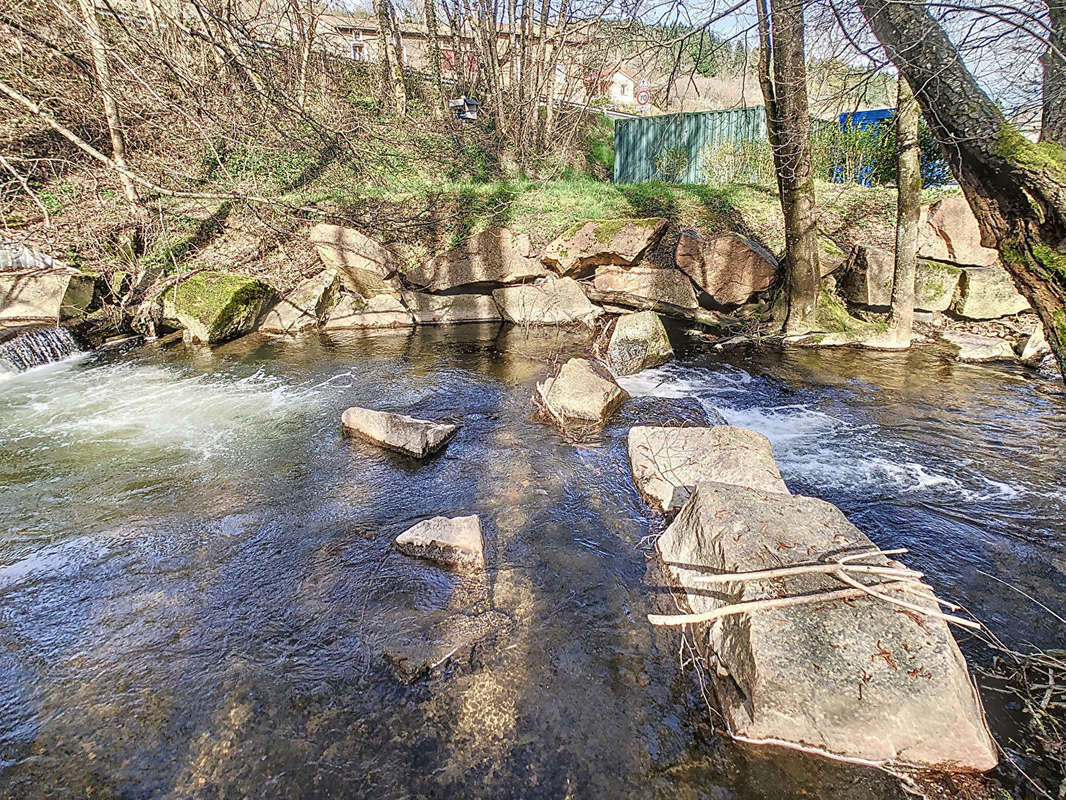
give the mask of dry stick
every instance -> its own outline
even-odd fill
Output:
[[[770,580],[775,578],[814,573],[836,573],[842,570],[864,574],[872,574],[886,577],[909,578],[918,581],[924,574],[912,570],[871,565],[828,563],[830,564],[809,564],[755,571],[732,573],[719,573],[696,576],[692,580],[699,583],[724,583],[738,581]]]
[[[872,588],[849,577],[842,571],[835,572],[835,577],[847,584],[860,589],[871,596],[894,605],[949,622],[971,629],[981,630],[981,625],[976,622],[934,610],[912,603],[885,595],[873,590]]]
[[[662,626],[677,626],[707,622],[726,616],[755,611],[766,610],[799,605],[858,598],[866,594],[866,589],[845,589],[742,602],[725,606],[706,612],[693,614],[665,615],[650,614],[646,617],[651,624]],[[876,584],[878,588],[889,590],[902,590],[907,588],[907,583],[902,581],[893,581]]]

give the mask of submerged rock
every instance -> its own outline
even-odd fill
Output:
[[[396,678],[405,683],[411,683],[447,663],[469,658],[472,650],[475,646],[507,628],[511,621],[506,615],[495,611],[489,611],[478,614],[456,614],[439,623],[411,633],[397,635],[383,647],[383,655]]]
[[[581,277],[590,274],[598,266],[607,264],[624,265],[636,264],[650,248],[658,242],[667,227],[667,220],[660,218],[635,218],[631,219],[589,220],[579,222],[548,245],[542,257],[542,261],[562,276]]]
[[[447,565],[458,566],[484,567],[484,549],[481,523],[476,515],[452,518],[438,516],[418,523],[398,536],[395,541],[396,548],[405,554]]]
[[[310,233],[310,239],[324,265],[337,271],[346,289],[367,297],[382,293],[393,293],[396,287],[387,280],[396,272],[395,259],[387,249],[357,230],[323,223],[314,226]]]
[[[266,314],[259,326],[260,330],[269,333],[292,335],[321,324],[335,302],[340,284],[339,275],[335,270],[330,269],[321,272],[302,282]]]
[[[1010,342],[997,337],[983,336],[969,333],[948,331],[942,334],[942,338],[957,349],[956,359],[965,362],[982,362],[1002,360],[1009,361],[1016,360],[1016,356]]]
[[[367,298],[344,292],[333,307],[323,325],[323,329],[327,331],[413,327],[415,322],[411,313],[398,297],[388,294],[380,294]]]
[[[628,375],[663,364],[672,359],[674,355],[666,330],[657,314],[651,311],[623,314],[615,320],[602,332],[598,350],[605,362],[616,375]]]
[[[589,325],[602,313],[601,309],[590,302],[577,282],[570,278],[549,279],[541,283],[512,286],[494,290],[492,294],[505,320],[520,325],[563,325],[578,324]]]
[[[527,235],[514,236],[507,228],[489,229],[472,237],[461,245],[406,272],[404,276],[409,283],[433,292],[438,292],[483,285],[500,285],[546,276],[547,272],[537,260],[531,257],[531,246]]]
[[[719,305],[730,306],[746,303],[754,294],[768,290],[777,275],[778,266],[775,258],[759,245],[734,232],[708,238],[690,230],[682,232],[675,254],[676,265]]]
[[[918,231],[918,256],[962,265],[988,267],[999,262],[998,250],[982,246],[978,223],[965,197],[949,197],[922,208]]]
[[[1016,314],[1029,308],[1029,303],[1017,290],[1011,277],[1004,268],[998,266],[987,268],[968,268],[963,271],[956,296],[951,310],[960,317],[977,320],[992,319]]]
[[[572,358],[565,362],[556,374],[537,384],[536,393],[543,410],[563,429],[578,432],[599,428],[615,412],[628,396],[605,370],[585,358]]]
[[[980,701],[959,650],[944,621],[867,596],[851,599],[774,608],[725,617],[697,628],[697,646],[713,665],[721,708],[733,736],[755,743],[792,744],[841,758],[900,763],[944,770],[989,770],[998,763]],[[692,613],[708,612],[727,604],[839,589],[844,585],[828,575],[804,574],[768,581],[736,581],[709,585],[699,579],[710,573],[760,570],[820,560],[830,555],[863,550],[878,553],[872,543],[832,505],[819,500],[701,481],[678,516],[657,542],[657,548],[683,605]],[[934,612],[938,604],[927,587],[916,587],[902,597]],[[880,556],[863,562],[902,567]]]
[[[593,284],[595,291],[611,295],[611,302],[621,305],[650,310],[649,303],[675,306],[681,309],[695,309],[699,305],[691,282],[685,274],[675,269],[664,269],[642,264],[633,267],[601,266],[596,269]]]
[[[459,425],[417,419],[406,415],[350,406],[342,415],[342,424],[345,431],[359,436],[381,447],[422,459],[438,451],[458,430]]]
[[[622,425],[630,427],[646,425],[661,427],[708,427],[727,424],[725,418],[715,409],[706,405],[696,397],[660,397],[652,395],[639,395],[632,397],[625,403],[620,412]]]
[[[630,429],[628,440],[629,457],[635,485],[646,502],[659,511],[668,512],[678,509],[686,502],[693,487],[697,482],[712,481],[746,487],[765,493],[788,494],[788,489],[780,475],[769,440],[761,434],[742,428],[725,425],[712,427],[653,427],[639,426]]]
[[[247,276],[220,272],[201,272],[167,290],[163,296],[163,317],[174,319],[186,332],[187,338],[206,344],[222,342],[252,332],[263,310],[275,296],[273,289],[263,282]]]
[[[403,292],[403,298],[417,325],[437,325],[482,322],[497,322],[501,320],[500,310],[492,296],[479,294],[434,295],[418,292]]]

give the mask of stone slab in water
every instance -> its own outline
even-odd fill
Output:
[[[493,295],[505,320],[520,325],[570,325],[579,324],[590,325],[603,311],[590,302],[578,283],[570,278],[560,278],[533,284],[518,285],[494,290]]]
[[[440,516],[419,522],[398,536],[395,541],[396,548],[405,554],[447,565],[484,567],[484,548],[481,524],[476,515],[451,518]]]
[[[746,487],[767,493],[788,495],[788,489],[780,475],[769,440],[757,432],[733,426],[720,425],[712,427],[661,427],[639,426],[630,429],[628,440],[629,457],[634,481],[641,495],[653,507],[662,512],[676,511],[686,502],[693,486],[700,481],[714,481]]]
[[[383,646],[383,655],[396,678],[405,683],[411,683],[446,663],[468,658],[472,649],[479,643],[498,633],[510,624],[510,618],[500,612],[488,611],[478,614],[456,614],[426,629],[398,635]]]
[[[438,451],[457,432],[459,425],[423,420],[400,414],[357,407],[350,407],[342,413],[342,424],[346,432],[356,435],[382,447],[418,458],[424,458]]]
[[[367,298],[347,292],[342,293],[330,311],[323,324],[323,329],[328,331],[378,329],[413,327],[415,323],[413,316],[396,295],[380,294]]]
[[[0,326],[36,322],[56,324],[61,321],[83,316],[92,303],[94,297],[96,280],[93,276],[81,273],[71,268],[61,266],[47,269],[26,269],[14,271],[0,272]]]
[[[615,375],[629,375],[664,364],[673,358],[674,353],[665,327],[657,314],[651,311],[622,314],[604,331],[599,343],[599,353]]]
[[[957,349],[956,358],[960,361],[975,363],[993,361],[1016,361],[1016,355],[1010,343],[1006,340],[996,337],[984,336],[963,332],[946,331],[942,334],[942,338]]]
[[[481,294],[463,294],[437,295],[419,292],[402,292],[403,300],[418,325],[459,324],[481,322],[495,322],[501,320],[500,311],[492,296]]]
[[[346,289],[368,297],[376,294],[393,292],[394,287],[388,280],[396,271],[396,262],[390,251],[357,230],[320,222],[310,230],[310,240],[326,268],[337,270]]]
[[[997,764],[996,751],[965,662],[945,622],[868,597],[851,600],[792,606],[722,618],[697,630],[697,645],[716,668],[718,694],[731,734],[747,741],[797,745],[837,757],[875,762],[894,762],[948,770],[989,770]],[[760,570],[819,560],[833,553],[874,547],[869,539],[828,502],[701,481],[673,523],[658,540],[657,549],[685,607],[693,613],[707,612],[726,604],[837,589],[843,585],[829,576],[809,574],[771,581],[731,582],[708,587],[697,579],[708,572]],[[907,600],[934,611],[938,604],[929,590],[906,594]],[[899,565],[882,557],[865,562]]]

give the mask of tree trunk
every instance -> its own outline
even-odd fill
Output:
[[[978,220],[985,245],[997,248],[1019,292],[1028,299],[1044,325],[1046,336],[1060,366],[1066,374],[1066,149],[1053,142],[1031,143],[1007,122],[998,106],[987,97],[968,70],[945,32],[921,4],[900,0],[858,0],[864,16],[891,59],[910,83],[920,106]]]
[[[102,32],[96,12],[93,0],[79,0],[80,11],[86,27],[86,33],[92,56],[112,148],[112,160],[123,169],[128,171],[124,133],[120,113],[112,91],[111,77]],[[136,187],[128,175],[120,172],[119,179],[128,203],[136,210],[140,210],[140,203]]]
[[[1060,0],[1047,0],[1049,22],[1051,27],[1048,49],[1041,58],[1044,70],[1043,83],[1043,100],[1041,140],[1066,146],[1066,5]]]
[[[389,54],[389,37],[390,17],[388,5],[390,0],[374,0],[374,6],[378,27],[378,37],[379,61],[382,85],[381,98],[383,105],[390,105],[395,102],[397,96]]]
[[[784,327],[786,335],[802,335],[815,329],[820,285],[819,253],[810,142],[810,121],[807,97],[802,3],[790,0],[757,0],[761,44],[760,61],[760,79],[766,107],[769,137],[773,152],[786,234],[785,285],[787,312]]]
[[[395,97],[397,112],[404,117],[407,113],[407,106],[408,100],[405,79],[404,48],[394,6],[390,0],[384,0],[387,4],[389,20],[393,42],[393,73],[392,80],[395,91]]]
[[[898,189],[895,257],[890,322],[890,331],[898,346],[909,347],[914,317],[918,225],[920,216],[922,183],[918,142],[919,110],[907,80],[900,75],[898,88],[896,127],[897,147],[897,183]]]

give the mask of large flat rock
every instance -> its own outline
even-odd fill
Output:
[[[581,277],[590,274],[598,266],[607,264],[624,265],[636,264],[661,238],[669,222],[663,218],[615,219],[585,220],[576,224],[547,246],[542,257],[542,261],[562,276]]]
[[[84,315],[94,299],[95,285],[94,277],[65,266],[59,265],[55,267],[27,268],[0,272],[0,324],[49,323],[54,324]]]
[[[344,293],[339,298],[330,311],[323,324],[323,329],[328,331],[400,328],[414,326],[415,320],[411,313],[398,297],[388,294],[380,294],[367,298],[352,293]]]
[[[481,294],[466,294],[436,295],[419,292],[404,292],[402,296],[417,325],[440,325],[482,322],[499,322],[501,318],[500,310],[492,296]]]
[[[317,327],[323,321],[335,302],[340,284],[339,275],[335,270],[324,270],[302,282],[275,305],[264,317],[259,326],[260,330],[271,334],[293,335],[309,328]]]
[[[944,621],[868,597],[791,606],[730,616],[697,628],[697,645],[712,664],[721,705],[731,734],[746,741],[798,745],[841,758],[900,763],[945,770],[989,770],[997,763],[996,750],[963,657]],[[823,560],[828,555],[874,547],[833,505],[818,500],[701,481],[673,523],[658,540],[657,549],[683,606],[697,614],[728,604],[839,589],[844,585],[829,576],[808,574],[773,580],[701,584],[699,578],[711,572],[752,571]],[[906,595],[906,600],[933,611],[938,604],[926,588]],[[900,566],[879,555],[865,562]]]
[[[861,246],[855,249],[842,274],[839,283],[840,289],[849,303],[872,308],[887,308],[891,305],[894,282],[895,257],[893,252]],[[947,310],[953,301],[962,270],[952,265],[923,259],[917,262],[915,277],[915,310],[930,312]]]
[[[780,475],[769,440],[760,433],[724,424],[712,427],[664,427],[638,426],[630,429],[628,439],[629,458],[635,484],[639,492],[650,505],[662,512],[674,511],[685,504],[694,484],[704,481],[714,481],[746,487],[766,493],[788,494],[788,489]]]
[[[426,559],[441,564],[457,566],[484,567],[484,550],[482,530],[479,518],[475,515],[451,518],[440,516],[421,521],[399,535],[395,541],[397,549],[408,555]]]
[[[592,283],[596,291],[610,294],[614,303],[653,311],[652,304],[670,306],[675,306],[680,309],[694,309],[699,307],[691,281],[681,270],[660,268],[643,264],[630,267],[623,267],[611,265],[598,267]]]
[[[1014,361],[1017,357],[1009,341],[997,337],[985,336],[964,332],[946,331],[942,335],[943,339],[956,349],[956,357],[959,361],[975,363],[994,361]]]
[[[591,303],[577,282],[570,278],[548,280],[535,284],[517,285],[494,290],[492,295],[499,307],[504,319],[517,325],[568,325],[577,324],[590,325],[603,310]]]
[[[678,268],[700,287],[719,305],[730,306],[745,303],[755,294],[769,289],[777,273],[778,265],[773,255],[754,242],[736,233],[705,237],[695,231],[687,230],[682,233],[675,252],[675,260]]]
[[[394,257],[385,247],[357,230],[320,222],[311,229],[310,240],[324,265],[337,271],[346,289],[367,297],[384,292],[394,292],[394,286],[388,280],[396,271],[397,266]]]
[[[384,448],[419,458],[424,458],[439,450],[458,429],[458,425],[424,420],[400,414],[357,407],[350,407],[342,413],[342,426],[346,432],[360,437]]]
[[[968,266],[991,266],[999,263],[999,254],[997,250],[982,245],[978,223],[965,197],[956,196],[942,199],[922,209],[918,229],[918,256]]]
[[[543,277],[548,274],[539,261],[531,257],[531,246],[527,235],[515,235],[505,227],[487,230],[470,238],[460,246],[434,257],[406,272],[404,276],[409,283],[432,292],[438,292],[482,286],[495,286]]]
[[[963,270],[951,310],[959,317],[978,320],[992,319],[1016,314],[1029,308],[1029,303],[1017,290],[1011,277],[1002,266],[994,266],[986,268],[967,268]]]

